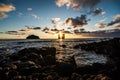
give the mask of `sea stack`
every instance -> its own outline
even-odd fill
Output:
[[[25,38],[27,39],[40,39],[38,36],[34,35],[30,35]]]

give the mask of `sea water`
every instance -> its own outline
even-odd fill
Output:
[[[8,39],[10,40],[0,40],[0,54],[11,54],[16,52],[25,48],[33,47],[37,48],[48,47],[55,47],[57,51],[56,52],[56,56],[58,60],[66,60],[72,56],[74,56],[74,57],[76,61],[76,63],[78,66],[91,65],[94,63],[106,63],[107,61],[107,56],[103,55],[100,55],[99,53],[99,55],[94,52],[90,52],[84,51],[79,48],[80,49],[74,49],[73,47],[76,45],[84,43],[89,43],[93,42],[97,41],[95,42],[99,42],[102,40],[100,39],[67,39],[63,40],[53,39],[31,39],[15,40],[11,39],[13,40]]]

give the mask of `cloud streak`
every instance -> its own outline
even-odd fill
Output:
[[[0,13],[0,19],[4,19],[8,17],[8,15],[4,13]]]
[[[94,25],[100,28],[105,28],[107,25],[103,23],[98,23],[100,24],[96,24]]]
[[[40,17],[39,16],[35,14],[32,14],[30,15],[36,19],[40,19]]]
[[[27,8],[28,11],[32,11],[32,8]]]
[[[117,23],[113,25],[115,28],[120,28],[120,23]]]
[[[81,35],[85,37],[120,37],[120,30],[118,29],[112,29],[110,30],[103,30],[99,31],[87,32],[88,31],[84,32],[76,32],[76,35]]]
[[[114,18],[111,22],[107,23],[100,23],[94,25],[100,28],[104,28],[108,26],[113,26],[115,28],[120,28],[120,14],[117,15],[112,18]],[[107,19],[103,19],[103,21],[105,20]]]
[[[108,19],[106,18],[103,19],[98,22],[104,22]]]
[[[117,23],[120,23],[120,14],[117,15],[113,17],[115,19],[109,23],[108,22],[108,26],[111,26]]]
[[[24,15],[22,12],[18,12],[18,16],[20,17]]]
[[[33,31],[40,30],[41,30],[41,27],[35,27],[25,26],[26,28],[18,30],[13,31],[9,31],[3,32],[3,34],[16,35],[25,35],[32,31],[33,29]]]
[[[25,35],[26,33],[25,32],[13,31],[6,31],[5,34],[14,35]]]

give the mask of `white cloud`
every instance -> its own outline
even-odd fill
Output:
[[[101,0],[57,0],[56,3],[56,4],[58,7],[62,7],[62,6],[66,5],[67,8],[72,8],[76,10],[83,8],[89,8],[93,7],[99,3],[100,3]]]
[[[34,14],[30,15],[36,19],[40,19],[40,17],[38,15]]]
[[[104,22],[108,19],[106,18],[103,19],[98,22]]]
[[[54,22],[56,22],[60,21],[60,18],[52,18],[53,23]]]
[[[120,19],[120,14],[117,15],[112,18],[119,19]]]
[[[4,13],[0,13],[0,19],[3,19],[8,17],[8,15]]]
[[[18,16],[22,16],[24,14],[20,12],[19,11]]]
[[[32,8],[27,8],[28,11],[32,11]]]
[[[59,29],[59,30],[63,29],[64,25],[64,21],[59,21],[62,19],[58,18],[52,18],[51,21],[53,25],[53,26],[55,29]]]

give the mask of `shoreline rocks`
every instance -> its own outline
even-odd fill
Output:
[[[111,60],[107,62],[105,66],[103,67],[105,68],[104,73],[105,73],[111,77],[112,79],[113,80],[119,80],[120,78],[120,64],[119,66],[120,62],[120,38],[114,38],[106,41],[96,42],[85,44],[80,44],[73,47],[76,49],[81,48],[83,50],[89,51],[93,51],[97,53],[95,54],[101,54],[109,56],[109,57]]]
[[[119,44],[120,40],[113,39],[113,40],[101,42],[99,43],[94,43],[94,45],[88,44],[84,44],[77,46],[82,48],[82,49],[96,50],[96,48],[98,52],[102,52],[102,54],[106,54],[111,56],[109,57],[114,59],[110,63],[110,61],[105,64],[95,63],[90,66],[77,67],[74,59],[74,55],[70,60],[66,61],[62,61],[62,62],[57,61],[56,56],[56,48],[52,47],[34,48],[26,48],[19,51],[15,53],[6,55],[7,54],[1,54],[0,57],[0,80],[119,80],[120,66],[120,58],[118,55],[120,49],[119,48]],[[101,46],[107,49],[114,49],[112,50],[106,50],[109,51],[113,51],[111,52],[106,52],[105,49],[101,48],[100,46]],[[90,49],[89,48],[90,46]],[[91,48],[92,46],[92,49]],[[102,49],[104,50],[101,50]]]

